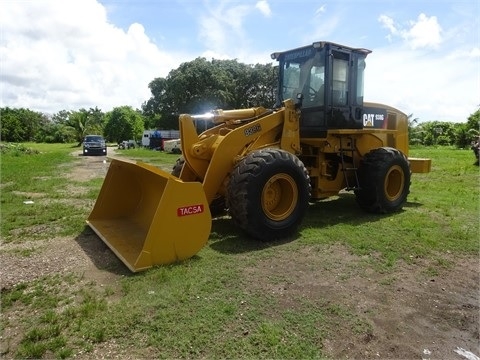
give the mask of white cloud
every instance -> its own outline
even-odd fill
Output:
[[[412,21],[410,29],[402,33],[405,40],[410,44],[411,48],[415,49],[422,48],[436,48],[441,44],[442,40],[441,34],[442,30],[435,16],[429,17],[422,13],[418,17],[418,21]]]
[[[205,53],[211,54],[216,58],[221,58],[228,53],[232,43],[238,43],[244,40],[244,32],[242,26],[244,18],[249,13],[249,7],[244,5],[229,7],[228,1],[212,4],[206,3],[205,12],[198,17],[200,31],[199,36],[206,48]]]
[[[409,21],[409,28],[402,28],[398,25],[396,25],[394,20],[391,17],[381,14],[377,20],[391,33],[387,35],[387,38],[391,43],[392,39],[392,35],[401,37],[410,47],[411,49],[432,48],[436,48],[442,43],[442,29],[438,22],[437,17],[433,16],[429,17],[422,13],[418,17],[416,21]]]
[[[323,5],[317,9],[309,23],[311,30],[301,37],[303,38],[302,42],[305,44],[310,44],[321,39],[330,39],[333,33],[337,28],[342,19],[341,15],[334,13],[329,12],[327,15],[327,9],[326,5]]]
[[[365,88],[366,100],[380,102],[396,107],[408,114],[413,113],[414,117],[418,118],[422,121],[431,121],[435,120],[463,122],[478,108],[480,89],[478,62],[479,58],[455,56],[456,50],[435,57],[429,52],[413,51],[407,47],[400,48],[396,44],[385,48],[375,49],[367,58]]]
[[[255,6],[263,15],[267,17],[271,16],[271,10],[267,0],[261,0],[257,2]]]
[[[389,32],[390,46],[377,49],[367,59],[366,98],[395,106],[407,113],[412,113],[423,121],[437,120],[463,122],[478,108],[480,89],[480,50],[477,44],[469,43],[465,37],[458,36],[468,24],[455,24],[446,30],[446,39],[457,39],[448,43],[443,37],[444,32],[436,16],[429,17],[422,13],[414,21],[410,21],[407,27],[403,27],[388,16],[382,15],[377,19]]]
[[[261,0],[253,4],[233,2],[228,0],[204,0],[204,11],[198,17],[198,21],[200,28],[199,36],[205,48],[204,54],[208,54],[217,59],[228,57],[233,58],[240,58],[248,52],[249,44],[251,40],[248,35],[249,29],[245,29],[244,24],[248,17],[258,11],[265,17],[271,17],[271,10],[267,0]]]
[[[125,31],[109,23],[105,8],[94,0],[68,1],[43,0],[38,2],[3,2],[0,18],[2,37],[0,41],[0,54],[2,61],[0,76],[1,95],[0,106],[25,107],[33,110],[52,113],[65,109],[77,109],[97,106],[107,112],[116,106],[128,105],[138,107],[151,96],[147,84],[157,76],[166,76],[169,70],[178,65],[179,59],[161,52],[148,38],[142,25],[134,23]]]
[[[225,34],[221,20],[208,16],[204,16],[199,19],[200,32],[199,34],[201,41],[202,39],[205,44],[209,44],[210,48],[216,51],[225,48],[227,40],[226,34]]]
[[[471,49],[468,54],[468,57],[477,58],[479,58],[480,60],[480,47],[476,47],[472,49]]]
[[[399,32],[398,31],[394,23],[394,20],[390,17],[386,15],[380,15],[378,21],[393,34],[395,35]]]
[[[315,15],[319,15],[320,14],[325,13],[326,9],[326,5],[324,4],[315,11]]]

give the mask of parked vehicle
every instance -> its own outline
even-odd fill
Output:
[[[179,130],[145,130],[142,137],[142,146],[152,149],[164,150],[163,145],[164,141],[173,139],[177,139],[180,137]]]
[[[136,147],[136,144],[134,140],[130,140],[126,141],[122,141],[122,142],[118,144],[118,148],[121,149],[131,149]]]
[[[168,140],[164,141],[163,146],[163,150],[168,153],[180,154],[182,152],[181,147],[181,140],[179,139],[174,139],[172,140]]]
[[[88,135],[84,137],[83,146],[83,154],[84,156],[93,155],[107,155],[107,147],[105,139],[100,135]]]

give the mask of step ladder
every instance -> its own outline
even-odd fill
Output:
[[[352,137],[346,137],[346,139],[341,136],[339,138],[340,142],[340,146],[339,151],[341,160],[342,170],[344,175],[346,186],[346,191],[358,190],[360,189],[360,185],[357,171],[358,169],[355,165],[354,157],[355,149],[355,139]],[[347,168],[345,157],[351,157],[352,166]],[[353,184],[349,179],[353,172]],[[346,143],[343,142],[346,141]]]

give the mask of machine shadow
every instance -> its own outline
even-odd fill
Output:
[[[232,219],[227,216],[213,219],[212,230],[209,240],[208,246],[212,249],[221,253],[230,254],[238,254],[259,251],[268,248],[282,245],[296,240],[301,237],[302,230],[310,228],[324,228],[337,225],[343,223],[347,223],[351,225],[357,225],[379,221],[381,219],[391,217],[399,213],[387,214],[374,214],[368,213],[361,209],[356,202],[354,194],[345,192],[336,196],[310,204],[302,224],[296,233],[286,238],[277,241],[263,242],[252,238],[236,227]],[[404,206],[408,208],[421,206],[421,204],[413,202],[409,202]]]
[[[231,218],[226,215],[212,219],[212,227],[207,246],[213,250],[225,254],[240,254],[253,252],[283,245],[299,239],[303,230],[310,228],[322,229],[344,223],[355,225],[377,222],[381,219],[390,217],[396,214],[371,214],[364,211],[357,205],[354,194],[344,192],[330,198],[310,204],[301,226],[297,232],[285,238],[274,241],[263,242],[250,237],[236,226]],[[97,269],[111,272],[119,275],[130,276],[140,273],[132,273],[91,228],[85,225],[83,231],[76,236],[75,240]],[[416,202],[407,202],[404,207],[409,208],[419,207],[423,204]],[[198,254],[189,259],[189,261],[197,261],[202,258]]]
[[[85,225],[84,229],[80,234],[76,236],[75,240],[80,247],[89,258],[97,269],[107,271],[119,275],[134,275],[111,250],[98,236],[95,232]]]
[[[215,251],[225,254],[239,254],[257,251],[287,243],[297,238],[298,234],[276,241],[267,242],[258,240],[251,237],[236,226],[231,218],[227,216],[218,218],[214,218],[212,224],[212,230],[208,242],[208,246]]]
[[[153,269],[164,266],[179,266],[185,262],[181,261],[173,264],[163,265],[153,265],[152,268],[142,271],[136,272],[132,272],[98,236],[90,227],[85,226],[83,231],[74,239],[83,251],[89,258],[96,268],[101,271],[106,271],[118,275],[129,277],[142,275]],[[197,254],[184,261],[193,262],[201,260],[201,256]]]

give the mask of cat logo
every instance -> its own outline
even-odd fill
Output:
[[[383,121],[384,119],[384,114],[364,114],[363,117],[363,125],[366,127],[373,127],[375,123],[374,121]]]

